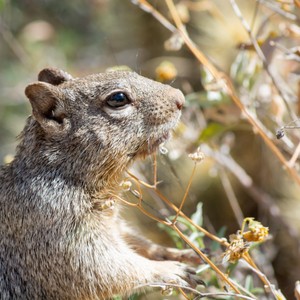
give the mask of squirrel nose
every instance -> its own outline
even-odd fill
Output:
[[[181,110],[185,102],[185,98],[182,92],[178,89],[176,89],[172,88],[171,95],[170,95],[173,100],[174,98],[173,102],[174,101],[179,111],[180,110]]]
[[[184,96],[182,99],[176,99],[176,105],[179,110],[181,110],[185,102]]]

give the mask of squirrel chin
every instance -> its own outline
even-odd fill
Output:
[[[146,158],[148,156],[152,154],[158,150],[159,146],[166,142],[170,137],[171,135],[170,131],[166,131],[159,137],[155,139],[149,139],[147,143],[143,148],[139,149],[135,156],[135,157],[137,156],[142,158]]]

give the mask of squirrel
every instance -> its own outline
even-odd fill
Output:
[[[25,93],[31,104],[32,111],[20,136],[14,160],[0,169],[0,300],[21,299],[110,299],[115,295],[128,296],[140,288],[157,283],[162,284],[174,283],[184,287],[204,284],[196,274],[195,268],[182,262],[199,262],[199,257],[190,249],[180,250],[157,245],[145,239],[128,226],[119,214],[120,204],[114,195],[121,192],[119,187],[122,173],[136,158],[146,156],[154,152],[160,144],[169,138],[170,132],[178,122],[184,102],[182,91],[149,79],[130,71],[114,71],[74,78],[65,71],[53,68],[45,68],[38,74],[38,81],[26,86]]]

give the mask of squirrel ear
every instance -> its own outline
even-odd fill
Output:
[[[69,120],[67,117],[63,101],[60,99],[62,98],[60,92],[58,88],[50,84],[42,82],[37,82],[30,85],[26,87],[25,92],[26,95],[30,101],[32,108],[32,113],[37,122],[41,125],[44,130],[50,133],[55,134],[55,133],[60,134],[67,131],[70,126]]]
[[[46,68],[39,72],[38,79],[40,81],[49,83],[53,85],[58,85],[66,81],[73,79],[73,78],[71,75],[64,71],[59,69],[53,68]]]

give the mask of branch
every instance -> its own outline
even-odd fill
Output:
[[[260,136],[271,151],[277,158],[285,168],[291,177],[300,185],[300,177],[296,170],[290,166],[288,162],[280,151],[273,142],[264,131],[256,120],[249,111],[243,104],[240,100],[235,91],[231,81],[229,77],[225,74],[217,70],[215,67],[197,47],[187,34],[185,27],[181,21],[175,6],[172,0],[165,0],[169,9],[171,15],[176,25],[179,34],[187,46],[199,62],[205,66],[205,67],[220,84],[224,90],[229,96],[241,111],[248,121],[253,127]],[[147,3],[148,10],[144,11],[151,13],[155,17],[156,13],[153,13],[157,11],[145,0],[135,0],[134,3],[139,4],[143,4]],[[165,17],[160,14],[160,18],[163,19],[162,25],[163,25],[167,28],[166,24],[170,23]],[[143,5],[139,7],[143,9]]]
[[[235,0],[230,0],[231,5],[236,15],[241,21],[242,24],[244,28],[248,34],[251,42],[258,56],[261,60],[265,69],[272,81],[274,86],[281,97],[289,114],[291,119],[296,119],[297,117],[290,107],[287,99],[284,93],[279,87],[279,83],[271,71],[266,58],[263,52],[254,36],[253,37],[252,31],[250,27],[245,19],[242,14]]]

